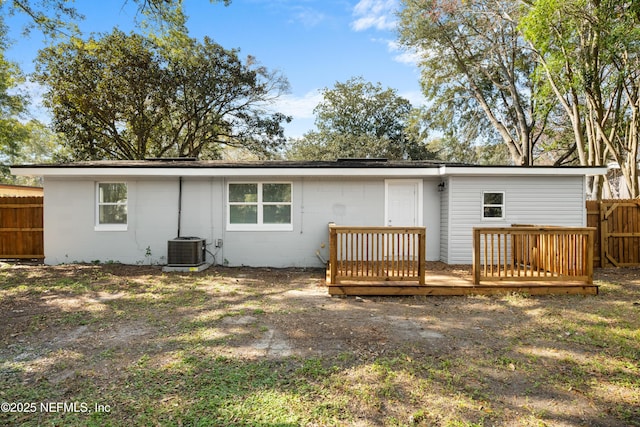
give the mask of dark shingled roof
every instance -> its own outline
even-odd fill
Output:
[[[172,158],[168,159],[128,160],[102,161],[87,161],[68,163],[27,165],[15,165],[16,168],[24,167],[35,168],[236,168],[321,168],[435,168],[443,165],[460,166],[471,166],[462,164],[455,164],[433,160],[410,161],[378,159],[340,159],[333,161],[287,161],[281,160],[247,161],[198,160],[187,158]]]
[[[281,160],[246,161],[206,160],[199,160],[192,158],[161,158],[157,159],[135,160],[117,160],[83,161],[67,163],[60,163],[12,165],[11,168],[53,168],[68,169],[91,168],[112,168],[125,169],[129,168],[170,169],[177,169],[181,168],[190,169],[292,169],[341,169],[350,168],[383,169],[424,168],[436,168],[444,166],[451,167],[472,167],[480,170],[491,168],[524,169],[585,169],[581,166],[561,166],[539,165],[533,166],[497,165],[479,165],[448,162],[436,160],[391,160],[376,158],[370,159],[352,158],[329,161],[303,161]]]

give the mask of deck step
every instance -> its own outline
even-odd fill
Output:
[[[506,295],[514,293],[519,293],[531,295],[598,295],[598,286],[581,284],[554,284],[550,285],[544,284],[527,284],[509,285],[499,284],[495,285],[461,286],[423,285],[425,286],[406,284],[378,285],[370,284],[341,284],[328,286],[329,295],[372,296],[453,296],[476,295]]]

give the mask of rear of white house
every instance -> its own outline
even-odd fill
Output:
[[[321,267],[328,256],[328,224],[360,226],[425,226],[427,231],[427,260],[439,260],[452,264],[470,264],[472,256],[472,228],[479,226],[507,226],[513,224],[531,224],[585,226],[585,176],[606,173],[605,168],[497,167],[476,167],[427,162],[359,161],[313,162],[254,162],[232,163],[209,161],[158,161],[86,162],[67,164],[14,166],[11,171],[17,175],[44,176],[44,222],[45,264],[79,262],[119,262],[127,264],[167,264],[168,242],[178,237],[194,236],[204,240],[208,249],[206,261],[232,266]]]
[[[446,178],[446,190],[442,196],[440,209],[441,215],[441,231],[446,237],[441,240],[440,260],[450,264],[471,264],[472,231],[473,227],[502,227],[514,224],[526,224],[568,226],[586,226],[586,211],[585,206],[586,182],[585,177],[557,175],[512,175],[498,176],[454,175]]]

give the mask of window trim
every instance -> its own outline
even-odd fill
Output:
[[[293,231],[293,182],[289,181],[261,181],[229,181],[226,185],[226,231]],[[287,205],[291,206],[291,222],[284,224],[264,224],[263,221],[264,210],[263,209],[265,205]],[[230,202],[230,192],[229,187],[233,184],[257,184],[258,199],[257,202],[246,203],[238,202]],[[231,205],[257,205],[257,224],[231,224]],[[291,200],[288,202],[263,202],[262,198],[263,194],[262,189],[264,184],[288,184],[290,187],[290,194]]]
[[[94,231],[128,231],[129,215],[128,203],[129,201],[129,186],[127,182],[123,181],[99,181],[95,183],[95,214]],[[100,203],[100,184],[124,184],[127,192],[127,198],[125,204],[113,203]],[[127,212],[127,222],[123,224],[106,223],[102,224],[100,222],[100,205],[124,205]]]
[[[506,191],[495,191],[482,191],[481,208],[481,217],[482,221],[502,221],[506,219]],[[485,204],[485,194],[502,194],[502,204]],[[485,217],[485,207],[500,207],[502,216],[498,217]]]

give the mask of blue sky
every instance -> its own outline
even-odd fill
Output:
[[[423,102],[419,85],[419,73],[413,56],[397,48],[395,26],[399,0],[235,0],[227,7],[220,3],[211,4],[206,0],[185,0],[185,11],[189,18],[187,26],[192,37],[201,38],[207,35],[226,48],[239,48],[241,56],[252,55],[263,65],[271,69],[278,69],[288,78],[292,92],[280,99],[275,109],[293,117],[293,122],[286,127],[286,136],[298,137],[314,127],[313,109],[321,100],[320,90],[359,75],[368,81],[398,90],[399,95],[409,99],[415,107]],[[76,0],[76,8],[87,17],[80,25],[82,32],[109,32],[115,25],[124,31],[132,30],[136,11],[134,2],[122,0],[97,1],[91,0]],[[42,44],[42,37],[35,32],[28,38],[21,37],[19,19],[13,18],[8,20],[15,43],[7,53],[9,59],[19,63],[25,72],[33,71],[33,60]],[[38,108],[38,87],[29,86],[35,102],[33,115],[44,119],[43,110]]]

